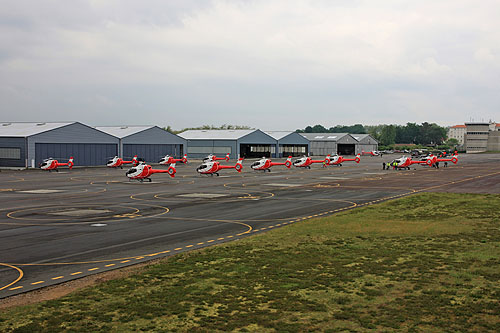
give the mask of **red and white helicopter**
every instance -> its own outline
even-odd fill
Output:
[[[250,167],[254,170],[260,170],[267,171],[271,172],[271,167],[274,166],[278,166],[283,165],[287,167],[288,168],[290,168],[292,164],[291,160],[293,156],[289,156],[287,160],[283,163],[276,162],[272,162],[271,159],[265,158],[264,157],[261,159],[255,162]]]
[[[40,167],[42,170],[46,170],[50,171],[54,170],[58,172],[58,167],[63,166],[68,166],[70,170],[71,170],[74,164],[73,161],[73,157],[70,157],[70,158],[67,163],[59,163],[57,159],[52,158],[44,159],[42,163],[40,163]]]
[[[425,164],[429,165],[427,161],[415,161],[410,158],[412,157],[402,156],[398,159],[395,159],[393,162],[389,163],[389,167],[391,166],[395,168],[396,169],[407,169],[409,170],[411,165],[416,164]]]
[[[450,158],[439,158],[436,156],[432,154],[423,159],[428,166],[432,166],[436,164],[438,162],[451,162],[455,164],[457,164],[458,160],[458,155],[456,154],[454,155]]]
[[[182,158],[178,159],[176,159],[173,157],[169,155],[164,156],[159,162],[160,165],[167,165],[179,162],[183,163],[187,163],[188,162],[187,158],[187,154],[184,154]]]
[[[293,164],[296,167],[300,167],[311,168],[310,166],[315,163],[320,163],[327,164],[330,158],[330,155],[327,155],[324,160],[314,160],[310,157],[307,157],[305,156],[294,161]]]
[[[145,180],[152,181],[150,177],[154,174],[159,173],[168,173],[171,177],[175,177],[176,170],[175,167],[175,163],[171,164],[168,169],[154,169],[149,165],[143,162],[142,162],[137,165],[133,167],[126,172],[126,176],[131,180],[137,180],[141,182]]]
[[[371,151],[367,152],[363,151],[361,152],[361,156],[369,155],[372,156],[381,156],[382,154],[378,151]]]
[[[215,161],[209,161],[205,162],[196,169],[198,173],[203,174],[209,175],[209,174],[213,176],[214,174],[218,176],[219,176],[219,171],[223,169],[236,169],[237,172],[241,172],[242,168],[242,164],[243,158],[239,158],[236,164],[237,165],[232,166],[220,165],[220,163]]]
[[[107,160],[106,166],[109,167],[114,168],[119,167],[122,169],[123,169],[123,165],[131,164],[134,166],[136,166],[139,162],[137,158],[137,155],[135,155],[131,161],[126,161],[121,158],[117,156],[114,157],[108,161]]]
[[[327,156],[328,161],[325,164],[325,166],[330,165],[342,166],[343,161],[344,162],[353,161],[357,163],[361,162],[360,161],[360,154],[359,154],[354,158],[350,159],[348,158],[344,158],[343,156],[335,154],[336,155],[331,156]]]
[[[204,164],[206,162],[211,162],[219,160],[224,160],[229,161],[230,159],[230,155],[228,152],[225,157],[221,158],[214,156],[216,155],[210,154],[206,157],[203,160]]]

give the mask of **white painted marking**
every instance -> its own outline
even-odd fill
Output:
[[[94,227],[103,227],[108,225],[104,223],[94,223],[96,224],[92,224],[89,226]]]
[[[387,174],[383,172],[369,172],[371,173],[366,172],[363,174],[372,175],[378,175]]]
[[[264,186],[268,186],[285,187],[292,187],[301,186],[301,184],[294,184],[278,183],[272,183],[268,184],[263,184]]]
[[[20,193],[24,193],[41,194],[47,194],[52,193],[63,192],[66,190],[54,190],[44,189],[41,189],[37,190],[33,190],[17,191]]]
[[[72,216],[79,217],[79,216],[94,215],[102,214],[106,213],[110,213],[113,212],[109,210],[83,209],[72,209],[74,210],[69,210],[56,212],[48,213],[52,215]]]
[[[330,176],[326,176],[324,177],[319,177],[322,179],[330,179],[335,180],[350,179],[349,177],[336,177]]]
[[[208,193],[190,193],[188,194],[182,194],[177,196],[179,197],[198,198],[215,198],[229,196],[226,194]]]

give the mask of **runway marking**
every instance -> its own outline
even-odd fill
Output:
[[[145,258],[142,256],[140,256],[138,257],[134,258],[138,260]]]
[[[304,186],[301,184],[296,184],[280,183],[270,183],[268,184],[262,184],[265,186],[282,187],[293,187]]]
[[[56,277],[53,277],[52,280],[57,280],[62,278],[65,276],[60,276]]]
[[[97,267],[94,268],[88,269],[88,271],[92,271],[100,269]]]
[[[216,240],[208,240],[207,243],[214,242]]]
[[[115,264],[107,264],[109,265],[105,265],[105,267],[111,267],[117,265]]]
[[[35,285],[40,284],[46,282],[44,281],[39,281],[31,283],[31,285]]]
[[[22,193],[39,194],[48,194],[52,193],[65,192],[65,190],[57,190],[43,189],[40,189],[36,190],[29,190],[17,191],[18,193]]]
[[[123,261],[119,262],[121,263],[126,263],[131,261],[129,260],[125,260]]]
[[[81,272],[75,272],[73,273],[69,274],[71,275],[78,275],[83,273]]]
[[[186,245],[188,246],[184,246],[187,248],[193,247],[195,245]]]
[[[8,290],[15,290],[23,288],[23,286],[19,286],[11,288]]]
[[[197,245],[203,245],[204,243],[205,242],[201,242],[197,243]]]
[[[178,247],[180,248],[175,248],[174,251],[177,251],[182,249],[182,247]]]
[[[0,287],[0,291],[9,287],[15,284],[19,281],[21,280],[24,275],[24,274],[23,270],[13,265],[5,263],[0,263],[1,266],[4,266],[17,270],[18,274],[18,277],[11,282],[5,285]]]

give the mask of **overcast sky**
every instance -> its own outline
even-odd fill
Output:
[[[500,0],[469,1],[457,0],[382,1],[330,0],[321,1],[265,0],[261,1],[127,0],[44,0],[3,0],[0,7],[0,121],[50,121],[73,120],[91,125],[152,124],[178,129],[206,124],[239,124],[267,130],[291,130],[317,124],[328,127],[337,125],[424,122],[452,125],[472,120],[500,120]]]

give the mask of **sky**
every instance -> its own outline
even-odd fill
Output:
[[[3,0],[0,9],[0,121],[79,121],[89,125],[149,125],[170,126],[175,129],[205,125],[243,125],[264,130],[292,130],[318,124],[328,127],[360,123],[365,125],[434,122],[443,126],[459,124],[469,121],[500,121],[500,0],[469,1],[459,0],[382,1],[334,0],[299,1],[295,0],[223,0],[205,1],[183,0],[44,0]]]

